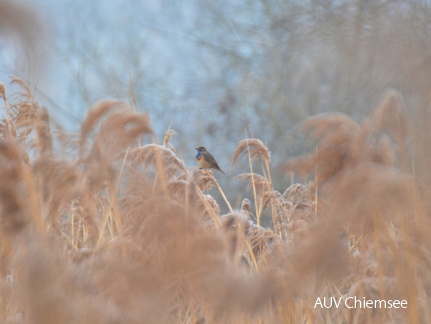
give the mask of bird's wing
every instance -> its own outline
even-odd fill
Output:
[[[218,164],[214,158],[211,154],[207,152],[206,160],[212,165],[213,165],[214,168],[220,171],[224,174],[224,173],[218,165]]]
[[[207,152],[206,158],[207,162],[208,162],[218,167],[218,165],[216,161],[213,156],[209,153]]]

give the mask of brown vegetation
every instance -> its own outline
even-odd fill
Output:
[[[122,102],[104,101],[91,108],[78,136],[52,131],[48,113],[34,101],[30,91],[22,80],[14,79],[25,91],[6,100],[6,88],[1,83],[0,91],[7,112],[1,123],[0,158],[0,234],[1,240],[0,317],[2,322],[65,323],[209,323],[390,322],[423,323],[431,320],[429,298],[431,292],[430,221],[426,206],[429,193],[410,172],[408,142],[412,135],[412,130],[404,110],[400,93],[390,92],[369,118],[358,124],[345,115],[325,115],[310,118],[304,125],[313,138],[320,139],[316,152],[288,163],[282,167],[311,177],[310,186],[295,184],[281,194],[272,187],[269,150],[257,138],[240,141],[233,159],[234,164],[244,152],[250,162],[250,172],[237,177],[251,182],[253,188],[256,216],[252,211],[250,199],[244,199],[240,210],[221,216],[218,204],[206,191],[219,186],[210,171],[187,168],[168,143],[174,131],[168,129],[163,146],[155,144],[136,145],[142,135],[152,134],[148,116],[139,114]],[[407,299],[408,309],[314,309],[317,297],[352,296],[385,299]],[[258,221],[265,209],[272,214],[272,226],[264,229]],[[263,175],[257,173],[252,163],[261,158]],[[60,148],[67,142],[68,155]]]

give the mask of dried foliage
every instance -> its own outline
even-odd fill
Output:
[[[245,179],[250,180],[257,193],[257,199],[260,203],[259,204],[260,208],[259,213],[260,214],[265,210],[273,199],[277,197],[277,192],[273,191],[272,186],[268,179],[258,174],[248,173],[250,174],[241,174],[235,177],[241,179]]]
[[[169,127],[162,144],[148,143],[152,130],[148,115],[137,113],[133,83],[130,75],[130,91],[133,107],[119,100],[104,100],[90,108],[78,134],[67,134],[50,118],[49,109],[40,106],[25,81],[13,76],[11,81],[20,91],[13,93],[0,81],[0,97],[4,111],[0,120],[0,323],[376,323],[431,323],[431,176],[429,68],[429,11],[426,2],[370,1],[313,1],[307,6],[298,1],[261,2],[257,12],[254,1],[240,7],[244,15],[211,1],[209,13],[198,17],[197,35],[211,27],[223,37],[217,47],[217,60],[222,60],[232,73],[219,73],[222,77],[236,75],[236,82],[210,82],[228,87],[219,109],[225,116],[225,132],[211,135],[235,134],[243,122],[260,126],[280,158],[293,134],[292,124],[307,114],[333,109],[355,112],[366,107],[387,84],[401,88],[387,91],[375,109],[361,121],[342,113],[312,115],[302,126],[316,146],[309,153],[286,162],[280,168],[305,178],[307,184],[284,185],[282,176],[275,186],[271,178],[271,155],[268,147],[255,137],[240,141],[232,158],[232,166],[244,157],[250,167],[235,178],[252,184],[253,196],[242,200],[240,210],[233,209],[211,171],[187,167],[172,143],[175,132]],[[1,35],[6,42],[17,36],[23,46],[17,51],[35,64],[41,25],[33,13],[18,1],[4,0],[0,2]],[[317,298],[406,299],[408,309],[316,308]],[[223,216],[211,191],[217,188],[231,211]],[[245,29],[243,17],[258,12],[264,15]],[[225,30],[237,31],[238,36],[225,38]],[[246,34],[246,56],[240,43]],[[208,34],[197,43],[208,43]],[[106,77],[111,88],[117,83]],[[239,9],[235,1],[230,8]]]
[[[141,166],[145,169],[151,166],[157,170],[161,168],[168,179],[172,179],[172,177],[178,173],[182,174],[186,172],[186,168],[183,161],[176,156],[174,152],[163,146],[153,144],[143,146],[129,150],[129,159],[136,167]]]
[[[164,139],[164,145],[165,147],[169,147],[173,152],[175,152],[175,148],[171,142],[171,139],[177,134],[173,129],[169,128],[166,132]]]
[[[403,107],[402,97],[399,93],[389,90],[379,106],[359,125],[349,117],[340,113],[334,114],[324,114],[309,118],[304,124],[304,129],[309,132],[309,138],[318,141],[316,151],[308,156],[293,160],[281,166],[282,170],[297,172],[303,176],[315,173],[316,180],[312,186],[323,186],[333,181],[345,170],[362,163],[370,162],[405,169],[407,165],[407,153],[406,142],[410,137],[410,124]]]
[[[317,151],[287,164],[315,181],[313,186],[294,184],[281,193],[274,189],[271,181],[269,151],[258,139],[248,139],[240,142],[233,158],[234,163],[244,151],[250,160],[250,171],[236,177],[251,182],[255,200],[243,199],[240,210],[221,215],[218,202],[208,191],[216,187],[221,190],[211,171],[186,167],[169,142],[173,133],[168,131],[163,145],[151,144],[137,146],[137,139],[152,132],[147,115],[139,115],[119,101],[104,101],[91,108],[79,134],[71,139],[65,134],[52,132],[48,112],[37,105],[23,82],[17,80],[25,91],[15,96],[12,103],[5,101],[5,107],[11,107],[10,114],[3,122],[0,144],[0,317],[3,322],[62,323],[124,323],[248,323],[321,322],[323,318],[333,322],[428,322],[431,290],[431,241],[427,185],[417,183],[414,174],[408,173],[408,144],[412,129],[398,93],[390,92],[372,114],[359,124],[344,115],[320,115],[304,123],[313,138],[320,139]],[[330,296],[385,299],[407,299],[409,310],[322,309],[314,307],[316,299]],[[252,160],[258,157],[264,161],[263,176],[254,171]],[[263,227],[259,221],[263,212],[271,214],[271,226]],[[67,143],[69,157],[56,148],[56,143]],[[19,132],[25,127],[34,131],[35,151],[30,131],[24,135]]]
[[[232,165],[236,163],[239,158],[243,155],[249,155],[253,159],[258,158],[262,158],[269,163],[270,159],[270,153],[267,147],[258,139],[245,139],[239,142],[236,150],[233,156],[232,161]]]

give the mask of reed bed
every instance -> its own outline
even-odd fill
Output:
[[[162,146],[151,142],[152,129],[149,117],[123,102],[106,100],[90,108],[79,134],[68,134],[51,123],[47,110],[38,105],[25,81],[14,78],[23,91],[8,97],[5,85],[0,84],[5,113],[0,125],[0,320],[5,323],[375,323],[431,323],[431,228],[428,204],[430,194],[429,187],[412,171],[414,128],[406,113],[401,94],[391,90],[369,116],[359,123],[342,114],[318,115],[304,121],[304,129],[316,143],[316,150],[307,155],[293,159],[280,166],[271,166],[269,149],[258,139],[248,138],[240,141],[232,160],[248,159],[250,168],[236,178],[247,186],[251,186],[253,194],[243,200],[241,207],[221,216],[219,204],[211,195],[211,189],[223,191],[211,171],[186,166],[170,142],[175,131],[169,128]],[[407,300],[409,306],[404,309],[315,308],[317,298],[330,297]],[[304,184],[293,184],[281,193],[272,187],[271,171],[274,167],[303,176]],[[263,212],[271,214],[271,225],[263,228],[260,220]]]

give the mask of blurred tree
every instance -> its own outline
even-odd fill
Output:
[[[294,126],[312,114],[330,111],[341,111],[359,119],[377,104],[385,90],[390,87],[400,90],[409,105],[415,105],[418,97],[428,96],[424,86],[430,66],[431,41],[429,32],[431,16],[428,2],[389,0],[365,1],[360,0],[340,1],[303,1],[240,0],[221,3],[210,1],[200,1],[197,5],[199,13],[193,34],[206,49],[200,62],[211,74],[201,86],[204,91],[219,94],[215,105],[224,116],[213,128],[219,129],[220,142],[227,138],[243,138],[245,128],[249,128],[255,136],[265,141],[274,152],[273,159],[275,164],[302,150],[304,142],[294,144],[293,140],[299,131]]]
[[[301,1],[293,0],[234,0],[226,2],[184,0],[177,2],[168,1],[128,2],[113,0],[107,2],[69,1],[45,0],[52,8],[51,18],[56,21],[54,45],[63,58],[62,63],[67,67],[69,108],[82,116],[87,108],[100,98],[115,97],[132,102],[131,81],[138,110],[148,110],[160,141],[169,123],[179,134],[174,143],[188,166],[194,164],[194,147],[204,145],[216,156],[221,167],[227,170],[237,142],[244,138],[246,128],[249,136],[258,137],[270,147],[273,167],[306,149],[297,125],[310,115],[334,110],[348,113],[358,120],[378,103],[385,89],[391,87],[401,91],[413,115],[417,115],[422,128],[426,131],[429,118],[430,97],[428,89],[431,50],[430,27],[431,16],[429,4],[425,1],[379,0],[372,1],[354,0]],[[227,177],[221,179],[222,184],[228,184],[233,196],[242,184]],[[283,190],[290,184],[278,174],[274,178],[276,188]],[[248,167],[246,163],[234,167],[244,173]]]

